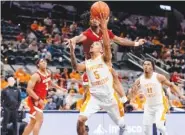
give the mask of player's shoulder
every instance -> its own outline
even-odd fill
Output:
[[[92,33],[91,29],[89,28],[87,29],[82,33],[85,34]]]
[[[156,77],[159,82],[161,82],[167,79],[166,78],[164,75],[157,73],[156,72]]]
[[[36,72],[31,75],[31,80],[39,80],[40,78],[40,76],[38,72]]]

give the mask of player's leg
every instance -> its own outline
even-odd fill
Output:
[[[155,115],[154,117],[155,113],[152,112],[154,111],[150,108],[146,106],[144,108],[143,123],[143,129],[144,135],[153,135],[153,131],[152,133],[153,129],[152,131],[153,127],[153,124],[155,120]]]
[[[34,109],[34,105],[30,97],[28,97],[28,105],[30,109],[30,114],[29,115],[31,119],[30,120],[30,121],[24,130],[23,134],[21,135],[28,135],[32,132],[36,122],[35,118],[36,110]]]
[[[40,109],[40,107],[35,107],[36,112],[35,117],[36,121],[33,129],[33,135],[39,135],[39,132],[43,122],[43,110]]]
[[[114,99],[112,105],[113,106],[105,107],[104,108],[108,113],[111,118],[115,123],[117,125],[120,127],[119,135],[123,135],[123,134],[125,131],[125,125],[124,114],[124,110],[123,105],[120,101],[116,93],[114,95]]]
[[[30,135],[30,134],[32,131],[35,125],[36,121],[34,118],[31,118],[30,122],[29,123],[24,130],[23,134],[21,135]]]
[[[168,109],[166,105],[163,105],[159,106],[156,112],[156,126],[158,130],[163,134],[161,135],[167,135],[167,131],[165,125],[166,118],[166,114],[168,110],[166,109]]]
[[[90,96],[87,96],[86,100],[83,104],[80,110],[80,114],[78,118],[77,125],[77,131],[78,135],[85,135],[87,134],[85,124],[88,118],[89,117],[93,114],[100,110],[100,108],[97,101],[93,96],[89,95]]]

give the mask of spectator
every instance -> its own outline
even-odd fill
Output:
[[[53,40],[53,41],[55,45],[59,45],[61,42],[61,38],[59,34],[56,34]]]
[[[32,25],[31,23],[31,30],[36,31],[37,31],[39,26],[38,25],[37,21],[34,21]]]
[[[33,40],[37,40],[37,38],[35,34],[30,30],[28,30],[27,39],[29,42],[30,44]]]
[[[59,34],[60,32],[55,23],[54,25],[53,23],[52,34]]]
[[[44,58],[49,62],[53,61],[52,60],[52,57],[50,52],[48,51],[46,50],[48,49],[43,49],[41,55],[42,58]]]
[[[71,89],[69,92],[69,94],[67,96],[65,101],[66,103],[65,109],[69,110],[70,108],[71,110],[71,106],[78,100],[75,98],[76,91]]]
[[[30,79],[30,75],[25,72],[22,68],[20,68],[14,73],[14,77],[19,81],[17,82],[23,83],[27,83]]]
[[[69,78],[69,73],[67,68],[64,68],[63,71],[62,76],[61,74],[62,79],[64,82],[63,83],[65,88],[67,88],[67,81]]]
[[[44,24],[47,26],[51,26],[52,24],[52,20],[48,17],[44,19]]]
[[[57,69],[56,72],[53,77],[56,81],[57,80],[61,78],[60,69]]]
[[[5,89],[8,85],[8,83],[2,76],[2,74],[0,79],[1,81],[1,90]]]
[[[52,35],[49,35],[49,36],[46,41],[47,44],[52,44],[53,40]]]
[[[27,44],[25,39],[22,39],[22,40],[18,47],[19,50],[25,50],[25,52],[28,48],[29,47],[28,44]]]
[[[45,110],[56,110],[56,104],[57,103],[53,102],[53,100],[50,96],[47,101],[48,101],[45,107]]]
[[[164,47],[165,45],[160,42],[157,36],[154,36],[154,40],[153,38],[152,42],[154,45],[158,45]]]
[[[79,71],[73,70],[71,74],[70,72],[70,77],[71,79],[80,80],[81,78],[80,74],[77,72]]]
[[[31,44],[30,44],[28,49],[31,51],[38,52],[38,46],[36,41],[34,39],[34,42],[33,40]]]
[[[22,41],[24,38],[24,36],[22,32],[16,37],[17,41]]]
[[[179,81],[180,77],[178,73],[176,72],[174,72],[171,77],[171,81],[177,83]]]

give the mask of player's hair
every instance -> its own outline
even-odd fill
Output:
[[[35,63],[37,68],[39,68],[39,64],[41,60],[46,60],[42,58],[40,58],[35,62],[37,63]]]
[[[144,66],[144,62],[148,61],[151,62],[154,72],[155,70],[155,63],[152,59],[146,58],[143,62],[143,64]]]

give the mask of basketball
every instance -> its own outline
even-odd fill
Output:
[[[95,17],[100,18],[100,13],[104,13],[107,18],[108,18],[110,14],[110,10],[108,5],[104,2],[100,1],[97,2],[96,2],[91,6],[90,13],[92,18],[97,18]]]

